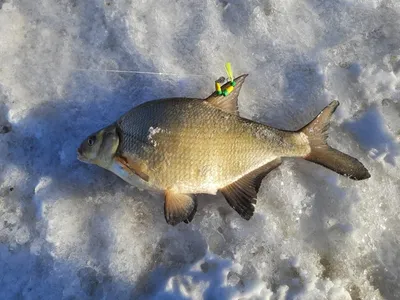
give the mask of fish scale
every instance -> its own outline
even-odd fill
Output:
[[[216,188],[227,184],[256,168],[280,156],[301,156],[307,153],[307,144],[301,145],[293,133],[278,131],[265,125],[260,124],[223,111],[199,99],[174,98],[140,105],[120,118],[117,122],[120,132],[121,144],[119,151],[122,155],[143,163],[149,178],[149,184],[159,189],[172,188],[183,193],[189,193],[216,192]],[[158,132],[149,137],[149,128],[157,128]],[[276,141],[272,145],[271,140]]]

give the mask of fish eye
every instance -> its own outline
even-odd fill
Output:
[[[89,146],[93,146],[96,141],[96,137],[94,136],[90,136],[87,141],[87,142]]]

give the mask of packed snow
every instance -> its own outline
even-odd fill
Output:
[[[400,0],[175,0],[34,0],[0,0],[0,299],[386,299],[400,299]],[[289,159],[263,181],[254,217],[249,221],[242,219],[221,196],[200,196],[198,212],[190,225],[167,226],[163,214],[163,199],[132,187],[108,171],[76,160],[76,149],[85,137],[112,122],[135,105],[154,99],[176,96],[207,97],[213,90],[215,80],[224,74],[224,64],[231,61],[235,75],[249,73],[239,99],[241,115],[276,127],[292,130],[303,126],[334,98],[341,103],[333,119],[329,141],[331,145],[358,158],[370,171],[371,178],[364,181],[353,181],[308,161]]]

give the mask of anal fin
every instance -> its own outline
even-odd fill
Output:
[[[238,180],[223,188],[220,191],[226,199],[229,205],[239,213],[242,218],[249,220],[253,216],[254,210],[254,204],[256,204],[257,193],[258,193],[261,183],[264,177],[271,171],[277,167],[281,164],[281,160],[282,159],[278,158],[247,174]]]
[[[175,193],[169,190],[165,191],[164,215],[167,223],[174,226],[181,222],[188,223],[192,221],[196,212],[197,208],[197,202],[194,196],[186,194]]]

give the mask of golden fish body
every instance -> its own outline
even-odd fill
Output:
[[[208,193],[215,194],[217,190],[240,178],[251,171],[279,157],[286,156],[305,156],[310,150],[305,134],[281,131],[218,109],[206,101],[197,99],[174,98],[145,103],[131,110],[117,121],[116,126],[120,138],[119,153],[130,160],[137,162],[141,170],[148,175],[148,187],[159,190],[169,189],[181,193]],[[128,181],[132,182],[126,174],[121,177]]]

